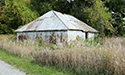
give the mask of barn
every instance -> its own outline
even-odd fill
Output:
[[[15,32],[17,32],[17,41],[21,41],[26,40],[28,39],[33,41],[38,40],[42,43],[43,41],[45,44],[49,44],[55,42],[55,43],[64,45],[64,46],[69,44],[71,40],[76,40],[77,35],[78,36],[83,39],[94,39],[95,36],[98,31],[94,29],[85,23],[70,15],[64,14],[61,13],[53,10],[50,11],[41,16],[35,20],[31,22],[16,30]]]

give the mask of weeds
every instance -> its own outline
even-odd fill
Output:
[[[12,53],[22,56],[27,56],[31,55],[33,57],[34,61],[39,62],[42,64],[47,65],[55,65],[63,69],[68,69],[78,75],[83,75],[81,74],[90,75],[97,75],[104,74],[125,75],[125,38],[123,37],[114,37],[110,38],[105,38],[104,42],[98,43],[94,41],[79,41],[75,42],[75,40],[70,47],[71,48],[60,48],[55,45],[43,46],[45,45],[39,45],[38,43],[26,42],[18,43],[14,42],[9,39],[4,38],[4,40],[0,40],[0,47],[7,50]],[[4,37],[6,36],[2,36],[0,37]]]

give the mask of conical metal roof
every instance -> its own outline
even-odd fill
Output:
[[[70,15],[64,14],[61,13],[53,10],[52,10],[48,12],[35,20],[31,22],[16,30],[15,32],[34,31],[48,31],[52,30],[50,31],[55,30],[79,30],[87,32],[98,32],[98,31],[89,26],[85,23]]]

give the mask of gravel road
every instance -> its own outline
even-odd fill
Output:
[[[16,69],[11,66],[3,61],[0,60],[0,75],[26,75],[26,74],[20,71],[18,70],[20,69]]]

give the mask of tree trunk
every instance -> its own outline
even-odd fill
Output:
[[[100,31],[101,36],[104,37],[104,23],[101,19]]]

